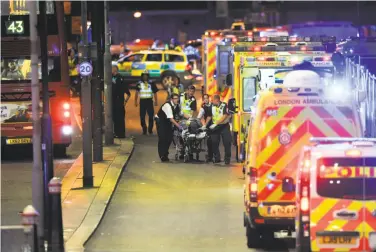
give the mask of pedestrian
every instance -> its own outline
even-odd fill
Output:
[[[178,124],[177,119],[179,118],[180,112],[179,99],[179,95],[175,93],[171,95],[171,100],[163,104],[158,111],[156,119],[157,123],[158,143],[158,153],[160,158],[163,163],[169,161],[168,154],[169,156],[169,148],[173,139],[173,126],[177,127],[180,130],[182,130],[182,126]]]
[[[114,130],[114,138],[125,138],[125,106],[129,99],[131,95],[128,86],[124,84],[124,81],[122,77],[118,72],[118,66],[112,66],[112,106]],[[124,94],[128,95],[125,99]]]
[[[210,102],[210,98],[208,94],[204,94],[203,97],[203,103],[200,109],[199,113],[197,117],[202,123],[203,127],[202,126],[202,130],[205,130],[211,126],[212,120],[211,113],[212,107],[212,103]],[[212,143],[211,135],[209,133],[207,141],[207,148],[208,154],[207,152],[206,162],[210,162],[213,160]]]
[[[180,79],[177,75],[173,80],[173,82],[168,88],[167,86],[168,98],[169,99],[171,98],[171,94],[175,93],[179,95],[180,96],[183,92],[184,94],[184,86],[180,83]]]
[[[194,96],[195,92],[195,87],[192,85],[191,84],[188,88],[187,92],[182,93],[180,96],[180,104],[181,112],[184,118],[188,119],[196,115],[197,109],[197,102]]]
[[[221,162],[219,148],[220,138],[222,138],[223,143],[225,151],[225,164],[230,164],[231,154],[231,142],[232,140],[229,123],[231,116],[228,110],[228,107],[226,103],[220,101],[220,95],[214,95],[213,100],[212,108],[209,115],[212,119],[212,125],[210,126],[211,134],[212,145],[213,157],[213,163],[217,163]]]
[[[149,79],[149,73],[146,69],[141,75],[141,80],[137,83],[136,90],[137,90],[135,98],[135,104],[136,108],[140,103],[140,120],[143,133],[145,136],[147,133],[151,134],[153,133],[154,115],[154,106],[158,106],[157,97],[158,88],[156,87],[155,83],[152,83]],[[148,127],[146,124],[145,120],[146,112],[148,115]],[[154,96],[154,102],[152,101]]]

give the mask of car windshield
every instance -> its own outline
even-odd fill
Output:
[[[348,199],[367,200],[376,200],[376,158],[323,158],[318,160],[317,167],[318,174],[317,179],[317,193],[323,197]]]

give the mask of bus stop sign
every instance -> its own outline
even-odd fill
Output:
[[[88,62],[82,62],[81,64],[80,62],[79,68],[79,72],[81,76],[86,76],[84,77],[91,75],[93,71],[93,69],[92,65]]]

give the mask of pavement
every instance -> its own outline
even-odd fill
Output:
[[[129,138],[124,139],[114,139],[114,145],[103,147],[103,162],[93,163],[92,169],[93,169],[94,184],[93,188],[83,188],[83,154],[78,157],[64,177],[62,181],[62,203],[63,221],[65,248],[65,252],[76,252],[83,251],[83,245],[88,240],[99,224],[105,211],[111,199],[113,193],[117,185],[118,180],[132,154],[134,147],[133,140]],[[73,97],[72,101],[74,116],[80,129],[82,129],[79,100]]]
[[[116,139],[114,145],[103,148],[104,158],[103,162],[93,163],[94,188],[83,188],[82,172],[83,170],[83,164],[82,155],[78,158],[65,176],[62,182],[62,204],[63,216],[64,238],[66,242],[65,247],[65,252],[76,252],[83,251],[83,245],[95,230],[100,222],[105,211],[111,199],[112,194],[116,187],[119,178],[133,151],[133,141],[130,139]]]

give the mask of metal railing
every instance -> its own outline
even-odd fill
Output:
[[[357,61],[353,59],[347,58],[346,61],[346,66],[345,77],[348,84],[352,87],[355,92],[355,98],[360,110],[363,124],[365,137],[376,137],[376,75],[372,74],[365,66],[361,65],[361,59],[368,58],[372,58],[376,59],[376,56],[372,57],[364,57],[360,56]]]

